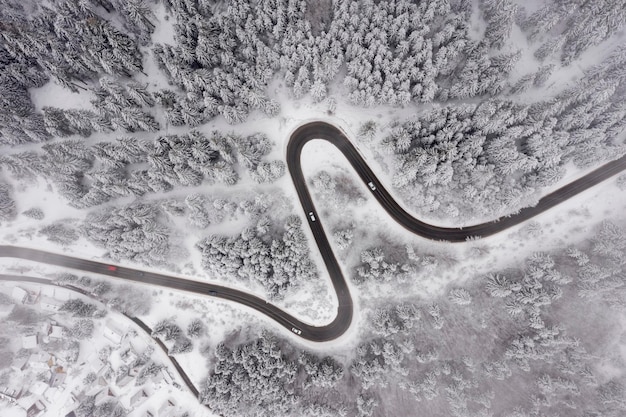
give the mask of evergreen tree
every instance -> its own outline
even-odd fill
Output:
[[[16,207],[15,202],[12,198],[11,193],[11,189],[8,184],[0,183],[0,220],[12,220],[16,215]]]

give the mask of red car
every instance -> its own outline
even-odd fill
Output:
[[[108,267],[107,265],[107,269],[110,271],[117,271],[117,267],[115,266],[109,265]]]

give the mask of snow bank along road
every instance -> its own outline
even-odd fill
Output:
[[[257,310],[284,327],[303,338],[311,341],[320,342],[336,339],[348,329],[352,320],[353,304],[347,284],[327,238],[307,187],[301,167],[301,156],[304,145],[312,139],[326,140],[338,148],[345,156],[378,201],[394,220],[413,233],[429,239],[453,242],[460,242],[475,236],[489,236],[518,224],[551,208],[571,197],[626,169],[626,156],[608,163],[579,179],[542,198],[536,206],[523,209],[516,214],[490,222],[462,228],[447,228],[435,226],[422,222],[408,214],[389,194],[345,135],[337,127],[321,121],[304,124],[292,133],[287,148],[287,164],[305,214],[328,271],[338,299],[338,311],[334,320],[325,326],[313,326],[303,322],[264,300],[249,293],[213,284],[120,266],[113,267],[109,264],[33,249],[8,246],[0,246],[0,257],[18,258],[105,275],[151,285],[156,285],[233,301]]]

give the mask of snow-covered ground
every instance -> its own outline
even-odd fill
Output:
[[[280,100],[282,109],[279,118],[270,119],[258,112],[253,112],[245,124],[233,127],[229,125],[220,117],[198,129],[205,132],[214,130],[235,131],[240,134],[265,133],[277,144],[269,158],[283,159],[289,135],[298,126],[308,121],[322,119],[338,125],[355,143],[360,152],[392,194],[391,171],[372,146],[358,142],[355,138],[361,124],[374,119],[383,129],[391,119],[406,119],[425,109],[414,106],[408,106],[402,109],[382,106],[374,109],[355,108],[340,97],[335,97],[338,106],[334,114],[328,115],[328,101],[314,103],[308,96],[295,102],[278,79],[269,87]],[[320,282],[312,283],[291,294],[278,305],[303,320],[316,324],[326,323],[335,316],[336,302],[322,261],[306,223],[306,216],[295,202],[294,209],[303,219],[304,230],[309,237],[312,255],[320,273]],[[35,234],[36,221],[19,215],[17,220],[3,230],[1,242],[58,252],[62,251],[91,259],[101,257],[104,251],[82,239],[70,247],[63,248]],[[38,224],[48,224],[63,219],[82,219],[86,212],[70,208],[47,184],[38,183],[27,187],[18,187],[18,212],[34,207],[43,209],[46,217]],[[264,188],[279,187],[290,201],[297,202],[297,196],[288,174],[272,186],[260,186],[244,175],[240,183],[233,188],[203,186],[175,190],[169,193],[149,195],[149,200],[189,194],[193,192],[244,193],[253,188],[261,192]],[[347,162],[339,152],[325,141],[314,141],[307,145],[302,157],[306,177],[310,178],[313,169],[339,167],[353,173]],[[378,230],[387,230],[395,236],[401,236],[406,232],[390,220],[384,211],[368,195],[366,206],[355,209],[356,223],[378,225]],[[37,107],[53,104],[49,97],[63,97],[63,106],[76,107],[87,104],[88,97],[71,93],[63,95],[55,91],[60,88],[50,83],[32,94]],[[245,226],[245,218],[235,223],[229,222],[214,226],[202,232],[187,230],[180,233],[184,238],[185,246],[190,249],[202,234],[228,234]],[[199,254],[195,250],[187,250],[191,257],[180,264],[181,270],[185,271],[185,266],[190,260],[198,279],[220,283],[220,277],[208,277],[199,267]],[[547,193],[594,169],[582,170],[569,166],[565,178],[543,192]],[[459,220],[433,220],[427,218],[423,220],[446,226],[459,226]],[[148,59],[146,65],[150,79],[154,80],[152,72],[161,74]],[[228,285],[263,295],[258,289],[237,285],[230,281]],[[497,242],[500,236],[483,240],[480,244]],[[510,238],[496,244],[506,250]],[[370,192],[357,178],[357,182],[367,196]],[[169,133],[185,132],[186,128],[174,128]],[[581,195],[566,204],[572,204],[585,196]],[[516,250],[515,255],[522,259],[521,251]],[[162,40],[167,41],[167,35],[162,35]],[[586,193],[594,192],[599,186]],[[433,243],[429,247],[439,247]],[[411,213],[410,207],[404,207]]]
[[[375,120],[383,130],[393,119],[404,120],[432,107],[411,105],[401,109],[387,106],[365,109],[352,106],[340,95],[332,96],[336,103],[334,114],[328,114],[328,99],[315,104],[309,96],[299,100],[294,100],[278,78],[270,86],[268,90],[281,104],[281,115],[271,120],[259,112],[253,112],[244,124],[237,126],[228,125],[222,117],[218,117],[213,121],[198,128],[201,132],[209,132],[213,130],[234,131],[240,134],[259,132],[266,133],[277,145],[269,158],[283,159],[289,134],[298,126],[310,120],[323,119],[336,124],[344,130],[392,193],[391,180],[392,171],[388,166],[389,160],[375,151],[375,144],[381,135],[371,145],[357,142],[356,138],[359,126],[366,121]],[[322,282],[304,287],[299,292],[292,294],[280,305],[299,317],[314,323],[324,323],[334,315],[336,301],[328,287],[322,260],[314,246],[309,230],[305,227],[311,243],[312,255],[322,276]],[[43,208],[46,218],[38,224],[46,224],[66,218],[83,219],[85,211],[71,209],[46,183],[19,188],[18,212],[34,207]],[[61,248],[36,235],[34,227],[37,223],[20,215],[5,231],[0,238],[2,242],[56,251],[63,250],[87,258],[100,257],[104,252],[81,239],[77,244],[67,248]],[[48,105],[64,108],[89,108],[90,95],[86,93],[71,93],[51,81],[43,87],[31,90],[32,99],[38,110]],[[555,94],[557,90],[571,83],[571,79],[582,75],[578,71],[598,61],[622,39],[622,34],[591,48],[582,56],[577,65],[567,69],[568,75],[559,68],[553,76],[555,81],[548,89],[549,95]],[[151,40],[155,43],[174,43],[173,32],[174,18],[167,13],[163,5],[158,5],[155,9],[157,24]],[[156,66],[149,50],[144,48],[144,65],[147,76],[139,75],[140,80],[158,88],[168,84],[165,76]],[[205,277],[199,267],[199,254],[191,248],[198,234],[189,233],[186,229],[181,235],[191,257],[181,262],[181,270],[185,271],[185,266],[190,260],[201,279],[220,281],[220,277]],[[315,165],[331,159],[332,151],[328,149],[316,155],[309,145],[302,157],[304,162]],[[518,75],[536,69],[537,63],[528,47],[523,47],[524,53]],[[178,190],[171,193],[150,195],[149,200],[194,192],[213,192],[214,188],[203,187]],[[288,174],[274,185],[282,189],[291,201],[298,201]],[[565,177],[557,184],[543,191],[546,193],[587,172],[570,166]],[[228,192],[263,189],[244,174],[240,183]],[[211,228],[206,232],[226,234],[243,226],[244,221],[237,224],[227,223]],[[464,221],[456,219],[446,220],[424,218],[425,221],[447,226],[457,226]],[[526,38],[515,26],[512,37],[516,45],[526,45]],[[166,133],[182,133],[188,131],[187,127],[169,127]],[[545,98],[546,91],[534,91],[532,99]],[[474,14],[476,28],[480,29],[480,13],[477,9]],[[525,6],[529,12],[536,10],[540,5],[536,2]],[[103,135],[93,135],[86,143],[102,140]],[[295,203],[295,211],[305,219],[305,215]],[[125,201],[120,198],[115,204]],[[309,294],[318,294],[315,299]],[[410,207],[404,207],[411,213]],[[141,137],[148,134],[137,134]],[[240,287],[245,290],[256,290]]]
[[[289,93],[278,80],[270,87],[280,99],[282,110],[279,118],[270,119],[259,112],[253,112],[245,125],[229,126],[221,116],[210,123],[201,126],[196,129],[206,133],[216,130],[225,132],[232,131],[244,135],[259,132],[264,133],[277,144],[267,159],[283,159],[289,135],[296,127],[310,120],[320,119],[329,120],[343,129],[353,138],[361,123],[376,117],[381,118],[383,113],[395,117],[399,115],[409,117],[416,110],[410,107],[400,110],[389,107],[365,110],[356,108],[338,99],[336,115],[328,116],[328,102],[313,103],[308,96],[296,102],[289,97]],[[259,193],[279,186],[287,199],[294,202],[294,209],[303,219],[304,230],[310,238],[311,255],[320,273],[320,281],[303,286],[276,305],[305,321],[315,324],[328,323],[336,313],[336,301],[321,258],[306,224],[305,214],[297,204],[297,195],[288,173],[274,184],[266,186],[257,184],[244,174],[236,187],[206,186],[181,188],[165,193],[157,193],[144,197],[147,201],[183,196],[193,193],[224,194],[248,193],[252,189]],[[16,184],[18,214],[33,207],[41,208],[46,216],[39,222],[21,215],[4,229],[0,239],[1,243],[65,253],[88,259],[100,259],[105,252],[82,238],[73,245],[62,247],[36,234],[37,228],[62,220],[80,222],[85,218],[86,211],[71,208],[55,191],[52,186],[39,181],[24,187]],[[183,272],[188,271],[187,264],[193,264],[194,278],[220,283],[221,277],[208,277],[200,267],[200,254],[192,247],[203,235],[214,234],[230,235],[246,226],[244,218],[235,223],[231,222],[211,226],[205,230],[189,227],[177,231],[189,256],[178,265]],[[78,108],[89,107],[90,95],[67,92],[51,81],[42,88],[30,91],[37,109],[51,104],[63,108]],[[146,81],[158,86],[166,83],[164,76],[156,67],[151,58],[144,61],[147,75]],[[228,285],[263,296],[261,288],[251,288],[228,281]],[[167,30],[158,28],[154,36],[162,43],[170,40]],[[84,141],[88,144],[108,138],[114,139],[115,135],[95,135]],[[133,198],[122,198],[103,205],[114,206],[131,202]],[[186,127],[170,127],[166,132],[171,134],[188,132]],[[62,97],[62,106],[55,103],[57,97]],[[164,10],[159,9],[156,16],[161,16]],[[141,133],[133,136],[140,138],[147,134]],[[312,157],[303,154],[303,159],[308,160]],[[122,262],[130,266],[141,267],[127,262]],[[37,268],[42,274],[46,268]]]
[[[351,248],[343,252],[335,247],[355,300],[355,324],[346,335],[335,341],[321,344],[305,343],[253,310],[231,303],[162,288],[151,288],[153,308],[143,320],[151,326],[165,318],[171,319],[185,329],[190,321],[199,317],[206,323],[207,335],[194,341],[194,351],[176,357],[198,387],[212,365],[199,350],[204,343],[211,346],[245,329],[267,327],[310,349],[331,353],[338,347],[355,342],[366,301],[376,297],[397,296],[397,288],[393,285],[381,286],[375,297],[350,283],[351,270],[360,261],[360,252],[373,244],[368,238],[382,238],[401,244],[410,244],[422,252],[450,256],[456,262],[421,273],[408,296],[436,294],[448,286],[490,271],[519,264],[533,252],[562,248],[586,238],[591,227],[604,219],[625,217],[626,195],[610,180],[582,193],[532,220],[492,237],[453,245],[413,237],[389,218],[372,197],[370,191],[358,178],[345,159],[334,147],[323,141],[311,141],[302,156],[305,175],[308,179],[321,170],[349,175],[365,197],[364,205],[347,208],[359,232]],[[244,124],[232,127],[221,117],[196,129],[205,133],[216,130],[241,134],[264,133],[277,144],[268,159],[284,159],[288,139],[294,129],[307,121],[323,119],[343,129],[390,192],[394,194],[389,156],[380,155],[375,147],[384,134],[380,133],[371,144],[356,140],[359,128],[364,122],[374,120],[383,132],[392,120],[405,120],[433,107],[412,105],[401,109],[387,106],[365,109],[352,106],[339,94],[335,95],[336,110],[330,115],[328,99],[316,104],[309,98],[293,100],[278,78],[269,87],[270,94],[282,104],[280,116],[271,120],[259,112],[253,112]],[[245,174],[236,187],[202,186],[147,196],[146,200],[180,197],[196,192],[200,193],[242,195],[251,192],[282,192],[292,204],[291,210],[302,218],[304,231],[309,238],[311,255],[320,273],[319,280],[300,286],[277,305],[302,320],[319,325],[327,323],[336,315],[337,302],[325,269],[288,173],[273,185],[257,185]],[[16,220],[2,227],[0,243],[66,253],[89,259],[101,259],[105,252],[82,238],[70,246],[64,247],[52,243],[36,233],[39,227],[66,219],[72,222],[82,222],[87,212],[71,208],[48,184],[39,181],[25,187],[14,183],[19,213],[36,206],[44,211],[45,218],[39,222],[19,214]],[[225,277],[208,276],[200,267],[200,254],[192,247],[201,237],[211,234],[233,235],[246,226],[246,218],[240,218],[198,230],[176,222],[177,240],[189,255],[180,262],[181,277],[189,277],[223,284],[263,296],[261,287],[252,288]],[[581,77],[583,72],[625,39],[623,33],[587,50],[577,62],[565,70],[558,68],[542,89],[532,89],[521,98],[530,101],[553,96]],[[30,90],[37,111],[46,106],[65,108],[90,108],[90,93],[70,93],[51,81],[41,88]],[[173,397],[191,416],[211,416],[210,412],[186,391],[169,386],[160,390],[132,413],[139,416],[147,410],[157,410],[166,398]],[[0,269],[12,273],[43,276],[65,269],[20,260],[0,259]],[[524,49],[520,65],[512,76],[513,80],[538,69],[539,65],[522,32],[515,27],[512,35],[515,44]],[[163,4],[155,5],[157,25],[152,38],[153,42],[174,44],[173,17],[169,17]],[[145,76],[138,76],[138,80],[158,89],[168,85],[165,75],[157,69],[149,49],[143,48]],[[541,191],[544,195],[594,169],[583,170],[570,165],[563,180]],[[338,214],[316,201],[319,218],[328,234]],[[484,29],[476,1],[470,33],[479,40]],[[467,225],[482,220],[436,219],[422,218],[426,221],[443,226]],[[20,417],[26,415],[23,409],[3,406],[2,417]],[[84,346],[85,354],[96,351],[107,343],[99,334],[90,347]],[[117,134],[98,134],[84,140],[87,144],[115,138]],[[169,127],[163,132],[168,134],[187,133],[188,127]],[[539,9],[541,2],[537,0],[524,4],[529,12]],[[132,327],[128,320],[114,313],[108,313],[120,323]],[[154,353],[162,363],[170,363],[158,347]],[[72,378],[73,387],[79,385],[84,375],[78,374]],[[61,415],[61,409],[50,408],[46,415]],[[131,202],[128,198],[115,200],[110,206]],[[153,138],[153,134],[137,133],[136,138]],[[154,342],[139,330],[139,336],[147,343]],[[35,149],[41,145],[28,145],[19,150]],[[163,123],[163,114],[156,114],[157,119]]]
[[[341,153],[326,141],[314,140],[305,145],[306,158],[301,161],[306,178],[311,178],[321,170],[329,171],[331,175],[348,174],[365,197],[366,202],[362,206],[351,205],[339,216],[315,200],[317,212],[328,234],[332,222],[325,222],[325,216],[330,216],[334,222],[339,218],[345,219],[345,213],[349,213],[357,227],[388,238],[397,244],[408,243],[427,252],[452,254],[459,261],[453,267],[443,268],[444,272],[433,273],[416,287],[424,294],[438,292],[452,282],[467,279],[479,274],[519,264],[533,252],[555,250],[585,239],[593,226],[605,219],[623,218],[626,207],[626,192],[617,188],[615,178],[610,179],[562,203],[556,207],[530,220],[496,235],[475,241],[452,244],[437,242],[409,235],[406,230],[393,221],[377,202]],[[347,276],[352,272],[348,268],[359,263],[361,251],[370,247],[377,242],[362,242],[355,237],[352,248],[345,254],[335,247]],[[571,174],[546,192],[551,191],[587,172],[586,170],[577,175]],[[473,248],[488,249],[488,254],[477,257]],[[391,285],[387,290],[390,296],[395,289]]]

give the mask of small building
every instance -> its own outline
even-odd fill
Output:
[[[48,385],[41,381],[34,381],[29,388],[29,390],[32,394],[40,396],[43,396],[46,391],[49,387]]]
[[[49,370],[55,363],[55,358],[51,355],[47,353],[43,352],[37,352],[29,355],[28,362],[29,366],[39,371]]]
[[[109,400],[114,399],[117,397],[111,389],[107,387],[101,391],[95,396],[95,400],[94,402],[96,406],[108,401]]]
[[[39,343],[38,340],[36,333],[32,335],[28,335],[22,336],[22,347],[25,349],[33,349],[37,347]]]
[[[67,368],[67,362],[65,358],[58,357],[54,357],[55,361],[55,363],[57,366],[61,366],[65,368]]]
[[[18,358],[14,359],[11,365],[12,370],[16,371],[24,371],[28,366],[28,357],[21,357],[23,358]]]
[[[51,376],[48,383],[50,387],[57,387],[61,385],[65,380],[67,376],[67,375],[63,367],[59,366],[57,366],[52,369],[51,370]]]
[[[24,392],[22,387],[17,388],[13,387],[6,386],[4,387],[0,387],[0,399],[4,399],[13,404],[17,402],[22,396]]]
[[[107,365],[101,360],[100,359],[96,353],[92,353],[87,360],[93,372],[97,374],[97,375],[101,375],[106,369]]]
[[[26,410],[27,412],[27,417],[37,417],[41,415],[45,410],[46,408],[44,404],[41,401],[37,400]]]
[[[12,298],[17,302],[21,304],[24,304],[28,299],[28,292],[20,287],[14,287],[12,291]]]
[[[101,376],[97,378],[97,380],[93,383],[92,383],[88,390],[85,391],[85,395],[88,396],[96,396],[102,391],[106,389],[108,389],[108,385],[105,379]]]
[[[136,393],[132,395],[128,401],[128,408],[135,408],[142,404],[145,401],[152,395],[152,392],[148,390],[150,389],[144,387],[144,388],[139,389]],[[122,404],[125,405],[127,404]]]
[[[124,335],[124,332],[118,328],[116,324],[112,320],[108,320],[105,325],[103,331],[103,335],[112,342],[119,345]]]
[[[127,373],[122,375],[121,375],[116,379],[115,384],[120,388],[125,386],[129,383],[135,379]]]
[[[165,368],[162,368],[160,373],[162,374],[162,380],[169,385],[172,385],[174,381],[174,380],[168,369],[164,367]]]
[[[83,391],[82,386],[75,386],[71,392],[70,391],[70,396],[67,403],[73,405],[81,404],[85,398],[87,396],[85,392]]]
[[[54,325],[52,325],[49,333],[49,337],[52,339],[61,339],[64,337],[63,334],[63,327]]]
[[[178,408],[176,402],[173,398],[168,398],[167,400],[163,402],[161,406],[158,410],[158,416],[161,417],[170,417],[174,415],[175,415],[178,410]]]

